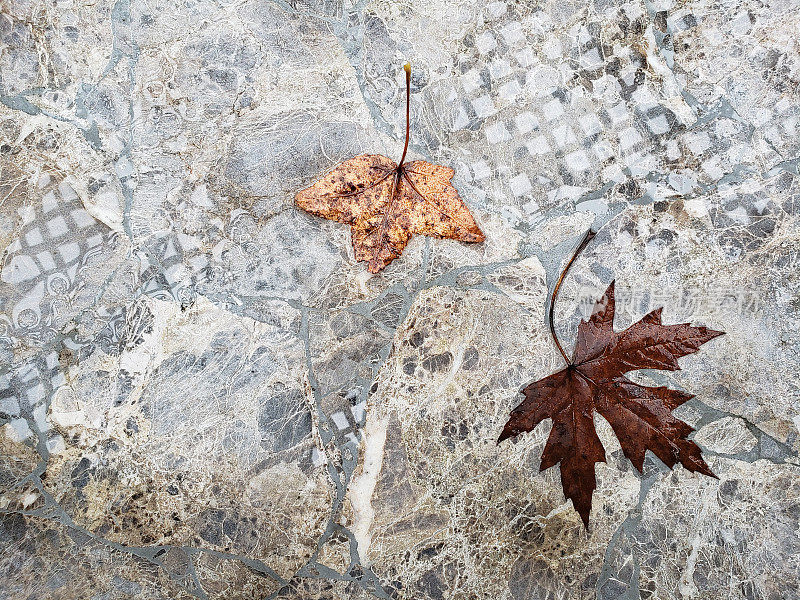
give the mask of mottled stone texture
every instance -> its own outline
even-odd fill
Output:
[[[48,3],[13,0],[0,7],[0,598],[123,598],[508,600],[593,599],[791,600],[800,598],[800,332],[800,178],[800,5],[794,0],[707,2],[487,2],[425,0],[413,2],[80,0]],[[537,473],[549,424],[498,446],[495,441],[522,386],[563,366],[545,325],[546,299],[572,246],[590,225],[600,232],[567,278],[556,313],[559,335],[571,346],[578,321],[612,279],[616,279],[618,329],[660,305],[667,323],[691,321],[728,332],[670,372],[639,372],[637,381],[689,390],[697,396],[675,412],[698,430],[694,437],[719,480],[669,469],[649,454],[642,475],[625,459],[607,423],[596,419],[609,462],[600,465],[589,532],[563,497],[557,468]],[[416,237],[389,267],[374,277],[353,257],[348,228],[295,210],[293,195],[343,160],[364,152],[400,158],[405,124],[402,63],[413,63],[410,157],[453,167],[455,185],[487,238],[483,245]]]

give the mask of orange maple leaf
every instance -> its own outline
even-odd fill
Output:
[[[410,65],[406,63],[406,134],[404,150],[398,165],[385,156],[364,154],[345,161],[309,187],[297,193],[295,199],[297,206],[315,215],[351,226],[352,242],[357,261],[369,261],[369,272],[378,273],[400,255],[414,234],[419,234],[454,239],[466,242],[482,242],[486,238],[451,182],[454,173],[453,169],[423,161],[404,163],[409,143],[410,121]]]

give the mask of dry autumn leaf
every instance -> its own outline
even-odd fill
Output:
[[[641,473],[646,451],[650,450],[670,468],[680,462],[686,469],[715,477],[702,457],[700,448],[687,438],[694,428],[672,415],[671,411],[691,399],[693,395],[663,387],[649,387],[638,385],[623,375],[637,369],[679,370],[678,358],[696,352],[700,346],[723,333],[703,327],[694,327],[689,324],[665,325],[661,323],[661,308],[654,310],[622,332],[614,332],[614,281],[610,284],[603,297],[596,305],[590,319],[579,324],[574,355],[569,361],[556,336],[553,321],[553,307],[561,282],[577,256],[595,234],[590,230],[565,268],[553,291],[550,304],[550,329],[557,346],[568,365],[565,369],[533,383],[523,389],[524,400],[511,413],[498,441],[532,430],[546,418],[552,419],[553,425],[542,456],[540,470],[546,469],[560,463],[562,488],[587,527],[595,485],[595,462],[605,462],[605,452],[595,429],[593,417],[595,411],[605,418],[613,428],[625,455]]]
[[[482,242],[485,238],[470,212],[451,183],[454,172],[451,168],[420,161],[405,162],[409,142],[410,126],[410,64],[405,66],[406,78],[406,138],[402,156],[398,165],[383,155],[359,155],[342,163],[311,186],[297,193],[295,199],[297,206],[315,215],[351,226],[352,242],[357,261],[369,261],[369,272],[378,273],[400,255],[414,234],[419,234],[454,239],[466,242]]]

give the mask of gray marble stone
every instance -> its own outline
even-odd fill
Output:
[[[420,0],[414,2],[73,0],[45,3],[19,0],[0,6],[0,590],[2,598],[525,599],[800,599],[800,460],[800,281],[797,270],[800,198],[800,6],[793,0],[706,2],[483,2]],[[613,278],[618,288],[617,329],[663,305],[665,322],[703,323],[727,333],[681,363],[683,371],[634,373],[642,384],[677,386],[696,395],[675,413],[697,430],[694,437],[719,480],[667,468],[649,454],[642,474],[631,466],[605,420],[595,419],[609,462],[599,465],[589,531],[563,497],[558,469],[538,471],[549,423],[513,441],[494,443],[523,386],[562,366],[545,321],[546,302],[566,257],[589,226],[600,231],[564,282],[556,315],[558,334],[571,346],[578,323]],[[375,276],[354,259],[348,228],[296,210],[293,195],[342,160],[367,151],[399,158],[405,131],[403,63],[413,63],[410,156],[453,167],[454,183],[487,237],[480,245],[417,236],[389,267]]]

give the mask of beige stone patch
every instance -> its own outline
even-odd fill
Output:
[[[718,453],[727,454],[734,454],[748,451],[756,446],[757,440],[747,428],[744,422],[740,419],[732,417],[727,417],[708,424],[701,428],[694,437],[694,441],[703,447]]]
[[[312,466],[311,455],[314,445],[305,394],[305,376],[302,343],[292,331],[297,316],[286,305],[276,304],[268,324],[236,316],[202,299],[183,312],[177,304],[147,299],[143,300],[154,319],[139,342],[115,357],[98,351],[83,363],[54,398],[49,417],[52,425],[67,441],[63,451],[51,457],[43,483],[76,524],[117,543],[135,546],[165,545],[202,547],[261,560],[288,578],[311,556],[329,518],[333,495],[324,466]],[[130,378],[129,388],[116,387],[118,377]]]

